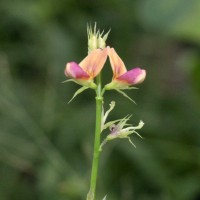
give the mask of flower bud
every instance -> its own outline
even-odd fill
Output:
[[[88,41],[88,54],[92,51],[99,48],[104,49],[106,46],[106,40],[110,31],[109,31],[105,34],[103,36],[104,31],[100,33],[99,29],[97,32],[96,28],[96,24],[95,22],[94,29],[92,29],[91,25],[87,27]]]
[[[89,53],[94,50],[98,48],[98,40],[96,36],[97,35],[92,35],[94,34],[90,35],[90,37],[88,37],[88,53]]]
[[[106,43],[103,38],[99,37],[98,40],[98,48],[101,48],[102,49],[106,47]]]

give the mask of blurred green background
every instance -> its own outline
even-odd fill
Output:
[[[134,136],[132,138],[136,145],[136,150],[125,140],[117,140],[107,144],[102,152],[97,192],[98,199],[102,199],[104,195],[108,195],[108,200],[200,200],[200,22],[200,0],[194,0],[87,0],[17,0],[0,0],[0,200],[83,200],[88,193],[94,134],[94,119],[95,115],[94,92],[89,90],[82,94],[71,103],[67,103],[79,86],[73,83],[64,84],[60,83],[65,79],[64,73],[65,63],[73,60],[79,62],[87,55],[87,45],[86,24],[97,22],[99,28],[107,30],[111,29],[107,44],[115,48],[126,64],[128,69],[138,66],[147,69],[147,77],[144,83],[139,86],[140,90],[128,91],[129,95],[136,101],[136,106],[115,92],[107,92],[105,96],[105,106],[107,107],[111,100],[115,100],[117,105],[110,119],[117,119],[133,113],[132,122],[136,124],[141,119],[145,122],[145,126],[140,132],[144,141]],[[108,83],[111,79],[112,73],[108,62],[104,70],[104,82]]]

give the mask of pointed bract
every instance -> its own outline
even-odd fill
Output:
[[[69,103],[78,95],[87,89],[89,88],[87,86],[83,86],[77,90],[74,94],[73,96],[68,103]]]

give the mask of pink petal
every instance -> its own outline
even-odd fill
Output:
[[[113,73],[113,78],[114,78],[118,77],[127,72],[124,62],[123,62],[114,49],[115,48],[109,48],[108,46],[108,53],[112,69]]]
[[[122,75],[116,78],[116,80],[118,80],[126,82],[131,85],[133,85],[138,84],[143,82],[146,76],[146,71],[142,69],[138,68],[133,68],[135,69],[130,70]]]
[[[88,79],[91,77],[75,62],[71,62],[66,64],[65,75],[68,77],[76,79]]]
[[[94,50],[90,53],[89,54],[79,65],[82,69],[90,75],[90,78],[94,78],[95,77],[99,74],[103,67],[106,61],[107,57],[107,50],[106,48],[104,49],[98,49]]]

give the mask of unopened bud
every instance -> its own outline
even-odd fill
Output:
[[[106,42],[102,39],[104,38],[99,37],[101,38],[98,38],[98,48],[101,48],[102,49],[106,47]]]
[[[90,24],[87,28],[88,40],[88,54],[92,51],[96,49],[100,48],[102,49],[106,47],[106,40],[110,31],[109,31],[105,34],[103,36],[104,30],[101,34],[99,30],[96,30],[96,22],[93,29],[92,28]]]
[[[97,49],[98,47],[98,40],[96,36],[94,35],[90,35],[92,36],[88,37],[88,53],[89,53],[93,50]]]

